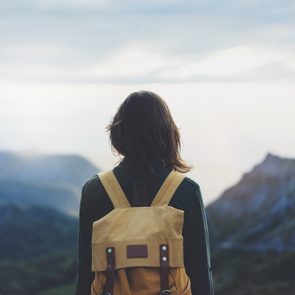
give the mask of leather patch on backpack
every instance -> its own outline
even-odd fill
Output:
[[[127,245],[127,258],[143,258],[148,256],[147,249],[147,245]]]

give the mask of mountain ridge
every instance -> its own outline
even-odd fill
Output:
[[[289,158],[284,158],[268,153],[262,162],[258,163],[248,172],[244,173],[238,182],[223,192],[220,197],[206,208],[210,222],[214,232],[213,239],[219,246],[229,248],[237,247],[245,249],[261,251],[269,249],[277,251],[283,251],[295,247],[295,238],[289,236],[286,232],[286,228],[295,232],[295,223],[291,220],[295,211],[295,159]],[[275,237],[271,237],[271,232],[276,232]]]
[[[26,207],[35,204],[51,206],[57,209],[61,209],[67,213],[77,215],[78,213],[81,192],[83,184],[91,177],[101,170],[85,158],[79,155],[73,154],[68,155],[60,154],[32,154],[28,155],[15,153],[6,151],[0,151],[0,204],[15,204]]]

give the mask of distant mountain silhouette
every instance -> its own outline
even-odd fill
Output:
[[[295,269],[295,159],[282,158],[269,153],[262,162],[254,166],[252,170],[244,174],[238,183],[224,191],[220,197],[206,208],[208,218],[212,251],[212,261],[216,295],[243,295],[247,294],[256,295],[266,294],[273,295],[295,295],[294,275]]]
[[[99,169],[83,157],[76,155],[38,155],[26,156],[9,152],[2,151],[0,154],[0,204],[16,204],[19,206],[44,205],[51,206],[69,213],[77,214],[78,210],[81,191],[83,185],[88,178],[100,171]]]
[[[20,294],[40,295],[42,291],[60,287],[64,294],[69,294],[76,276],[76,267],[78,228],[78,218],[70,217],[68,213],[77,215],[82,187],[86,180],[101,170],[79,155],[35,155],[27,156],[20,154],[1,151],[0,156],[0,272],[0,294]]]
[[[207,211],[212,229],[214,242],[220,247],[245,249],[260,251],[272,250],[277,251],[283,251],[295,248],[295,160],[278,157],[269,153],[261,163],[255,166],[251,171],[244,174],[239,182],[225,191],[218,199],[207,207]]]

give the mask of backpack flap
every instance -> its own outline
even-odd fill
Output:
[[[165,244],[169,245],[170,252],[174,254],[170,258],[170,266],[175,267],[183,266],[183,241],[182,232],[184,215],[184,211],[168,206],[157,206],[153,207],[142,207],[116,208],[107,215],[93,224],[92,243],[92,271],[102,271],[106,270],[107,266],[106,248],[113,247],[116,249],[116,269],[125,267],[146,266],[152,266],[159,267],[160,263],[159,248],[161,244]]]

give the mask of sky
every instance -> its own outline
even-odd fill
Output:
[[[31,153],[78,153],[88,158],[103,169],[109,169],[120,159],[112,154],[105,127],[111,120],[120,104],[131,92],[143,89],[154,91],[165,99],[180,130],[182,138],[182,157],[196,167],[187,175],[199,183],[206,204],[217,198],[224,190],[238,181],[242,175],[262,160],[268,152],[284,157],[295,157],[295,33],[295,1],[260,0],[188,1],[169,0],[132,1],[52,0],[42,1],[0,0],[0,149]]]

